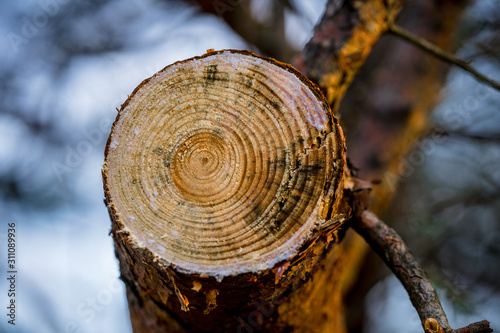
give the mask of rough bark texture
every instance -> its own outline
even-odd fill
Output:
[[[247,0],[194,0],[201,8],[203,12],[214,14],[222,19],[240,36],[250,44],[256,46],[262,54],[276,59],[280,61],[288,61],[294,53],[293,48],[287,43],[285,35],[285,10],[292,10],[288,1],[273,1],[269,2],[269,9],[272,13],[271,18],[266,22],[261,22],[255,19],[251,9],[251,1]]]
[[[331,100],[339,115],[346,134],[350,161],[359,169],[359,175],[365,179],[381,179],[382,183],[373,187],[370,209],[378,214],[384,214],[400,181],[414,170],[415,165],[405,154],[418,137],[427,130],[427,117],[436,103],[449,66],[396,36],[382,35],[374,46],[370,55],[353,80],[352,84],[339,104],[334,102],[341,99],[336,97]],[[349,15],[354,7],[352,1],[329,1],[325,15],[311,40],[294,64],[320,86],[325,93],[328,89],[329,77],[348,78],[339,66],[339,46],[346,41],[353,41],[352,22],[359,22],[359,15]],[[462,12],[468,1],[450,1],[414,0],[404,1],[396,21],[401,26],[444,49],[453,51],[454,34]],[[347,302],[346,319],[349,329],[355,331],[362,330],[364,297],[373,284],[383,276],[373,255],[361,237],[348,231],[344,240],[345,256],[349,262],[343,271],[342,283]],[[399,9],[397,3],[390,8]],[[394,17],[389,12],[385,17]],[[316,62],[317,57],[323,60]]]
[[[108,139],[103,175],[106,200],[112,221],[112,232],[127,291],[134,330],[138,332],[155,332],[294,331],[303,332],[342,331],[343,324],[339,316],[340,293],[338,280],[341,256],[338,243],[342,237],[344,221],[350,216],[350,197],[343,185],[348,173],[342,132],[323,97],[314,85],[290,66],[246,52],[228,50],[213,52],[169,66],[141,84],[122,107]],[[216,177],[206,184],[202,180],[211,175],[211,164],[228,174],[239,186],[233,191],[224,184],[227,177]],[[232,238],[225,244],[227,233],[241,230],[249,233],[239,244]],[[234,148],[233,155],[224,158],[225,146]],[[241,218],[234,218],[233,211],[248,210]],[[231,197],[213,201],[221,194],[232,193]],[[248,243],[247,238],[260,234],[265,235]],[[231,211],[224,203],[236,200]],[[270,253],[276,253],[278,257],[264,260]],[[198,214],[207,214],[205,218],[197,218]],[[254,185],[253,179],[264,179]],[[241,157],[238,164],[230,162]],[[253,169],[255,163],[264,166]]]
[[[394,229],[390,228],[374,214],[366,209],[366,207],[358,204],[353,206],[355,209],[350,224],[366,241],[372,249],[384,262],[392,271],[402,284],[407,291],[413,305],[420,317],[422,326],[426,333],[467,333],[469,332],[483,333],[493,332],[489,326],[489,322],[485,320],[471,324],[465,327],[453,330],[450,326],[435,289],[422,267],[416,260],[401,238]],[[355,196],[364,196],[368,190],[362,190],[355,194]]]
[[[343,323],[331,319],[338,317],[337,308],[331,306],[339,302],[341,294],[337,283],[339,272],[335,267],[340,259],[338,242],[341,238],[341,230],[332,230],[317,238],[296,257],[273,270],[267,270],[257,274],[245,274],[233,277],[227,277],[219,282],[215,278],[180,273],[162,265],[148,253],[135,248],[131,249],[125,245],[127,239],[125,235],[113,232],[117,256],[120,260],[122,278],[126,284],[132,323],[135,332],[247,332],[260,331],[285,332],[289,331],[304,332],[343,332]]]
[[[375,252],[379,255],[398,278],[409,294],[411,302],[417,310],[423,327],[427,318],[435,318],[440,326],[444,328],[445,332],[451,332],[446,316],[443,310],[435,289],[430,282],[424,270],[416,261],[402,239],[394,230],[383,223],[372,213],[364,210],[352,225],[354,229],[366,239],[370,240],[370,245]]]

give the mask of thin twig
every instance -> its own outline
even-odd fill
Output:
[[[389,24],[388,31],[406,40],[425,51],[430,53],[435,56],[448,63],[459,67],[473,75],[477,80],[499,91],[500,91],[500,83],[480,73],[470,65],[470,62],[463,60],[431,43],[430,42],[415,35],[395,24]]]
[[[384,223],[373,213],[365,210],[357,221],[353,226],[356,231],[368,242],[371,247],[383,260],[401,282],[410,296],[410,298],[419,315],[423,326],[427,318],[435,318],[443,329],[447,332],[451,331],[444,310],[443,310],[435,289],[430,282],[424,270],[415,259],[399,235],[391,228]]]
[[[373,213],[369,211],[365,210],[353,219],[351,225],[367,242],[370,246],[383,260],[401,282],[409,294],[412,303],[418,313],[425,332],[468,333],[472,332],[481,333],[492,332],[487,321],[478,322],[456,330],[451,329],[435,289],[429,280],[426,273],[413,256],[400,236],[391,228],[390,228]]]

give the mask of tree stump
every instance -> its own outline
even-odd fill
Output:
[[[346,172],[345,143],[342,131],[318,88],[291,66],[245,51],[227,50],[215,52],[211,50],[204,55],[172,64],[141,83],[121,107],[106,145],[103,178],[106,201],[112,221],[112,232],[123,280],[126,284],[132,323],[135,332],[251,332],[261,330],[277,332],[294,330],[317,331],[337,325],[331,322],[333,299],[337,303],[341,296],[327,294],[335,291],[335,262],[339,260],[338,239],[343,222],[350,211],[344,191]]]

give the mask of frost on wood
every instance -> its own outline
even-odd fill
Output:
[[[103,175],[106,200],[113,223],[112,230],[124,280],[126,284],[134,327],[138,330],[145,329],[143,319],[153,313],[167,323],[167,312],[174,313],[178,320],[188,320],[197,311],[220,325],[231,316],[234,320],[226,328],[237,322],[231,311],[251,312],[252,300],[281,297],[300,284],[326,253],[333,236],[332,220],[343,222],[342,216],[343,184],[346,168],[344,136],[319,89],[291,66],[244,51],[226,50],[207,54],[170,65],[139,85],[123,105],[113,126],[106,149]],[[199,322],[202,329],[216,329],[208,324]],[[175,326],[150,326],[175,330]],[[178,309],[192,313],[186,318]]]

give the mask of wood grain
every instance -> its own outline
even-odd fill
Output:
[[[279,262],[290,258],[311,235],[314,228],[331,218],[332,210],[338,203],[340,183],[344,170],[344,145],[342,133],[323,98],[307,79],[289,66],[245,52],[220,51],[173,64],[142,83],[122,106],[108,141],[104,169],[107,202],[123,230],[130,232],[138,246],[146,248],[181,271],[220,277],[270,268]]]

